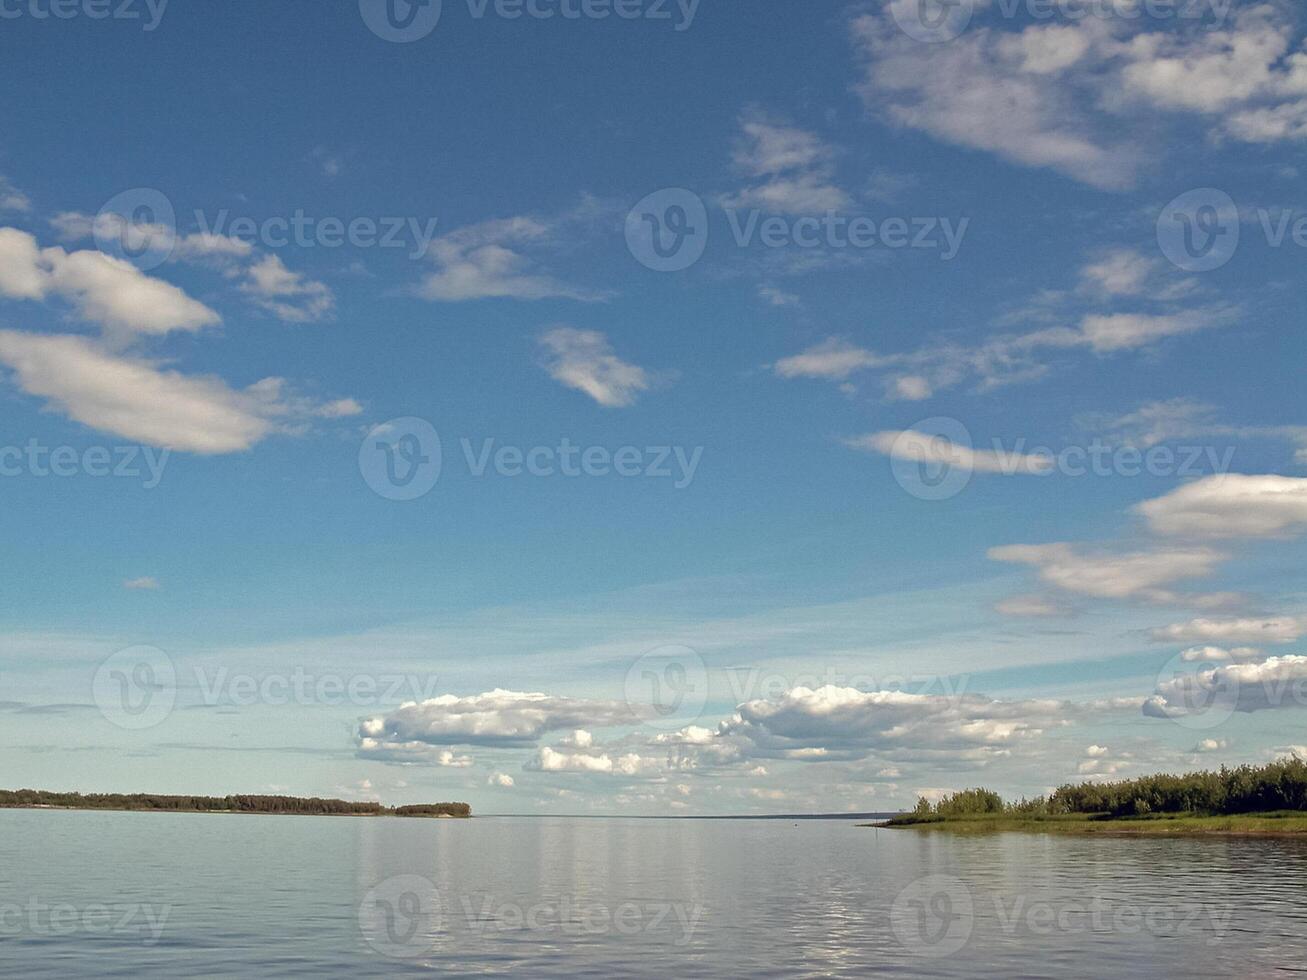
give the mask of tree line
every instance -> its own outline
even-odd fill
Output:
[[[1052,816],[1078,814],[1108,815],[1115,817],[1140,816],[1156,813],[1191,813],[1201,815],[1228,815],[1290,810],[1307,810],[1307,761],[1292,757],[1259,767],[1248,765],[1214,771],[1198,771],[1180,775],[1161,774],[1114,782],[1090,782],[1063,785],[1046,796],[1006,803],[995,791],[977,788],[950,794],[933,803],[920,798],[911,816],[915,819],[942,819],[972,815]]]
[[[378,816],[425,817],[470,817],[471,809],[467,803],[441,803],[390,807],[377,803],[313,797],[307,798],[271,795],[234,795],[218,797],[148,794],[97,794],[63,793],[22,789],[17,791],[0,790],[0,808],[41,807],[83,809],[176,811],[181,812],[228,812],[270,814]]]

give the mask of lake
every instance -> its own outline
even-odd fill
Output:
[[[867,977],[1267,976],[1305,969],[1307,951],[1307,842],[1289,839],[1072,837],[1014,834],[969,837],[857,828],[843,821],[725,821],[484,817],[469,821],[0,810],[0,975],[17,977],[126,976],[394,977],[408,975],[570,977]]]

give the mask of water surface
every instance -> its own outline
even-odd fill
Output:
[[[262,976],[387,977],[408,975],[571,977],[852,977],[1283,976],[1307,965],[1307,842],[1288,839],[1116,838],[1010,834],[968,837],[858,828],[841,821],[721,821],[482,817],[466,821],[0,810],[0,975],[34,977],[103,976]]]

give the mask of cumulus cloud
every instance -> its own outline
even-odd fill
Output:
[[[1188,648],[1182,652],[1181,657],[1184,662],[1217,662],[1259,660],[1265,656],[1261,649],[1253,647],[1241,647],[1227,648],[1211,645],[1202,645]]]
[[[550,773],[576,773],[614,775],[628,777],[636,776],[648,770],[661,770],[656,760],[644,759],[636,753],[628,753],[615,757],[605,753],[575,752],[567,754],[546,746],[540,748],[536,755],[525,764],[524,769]]]
[[[943,436],[911,430],[893,430],[866,435],[844,440],[851,448],[878,453],[894,458],[929,464],[945,465],[965,471],[1011,475],[1037,475],[1051,472],[1055,463],[1050,457],[997,450],[979,450],[955,443]]]
[[[1216,706],[1244,713],[1280,708],[1307,706],[1307,656],[1286,655],[1271,658],[1259,663],[1235,663],[1175,676],[1157,684],[1156,693],[1143,703],[1144,714],[1152,717],[1179,718],[1207,711]]]
[[[512,776],[501,772],[492,773],[488,780],[488,785],[501,788],[511,788],[515,786],[515,781]]]
[[[126,590],[141,591],[155,591],[161,588],[159,581],[155,578],[151,576],[144,576],[124,581],[123,586]]]
[[[22,391],[45,400],[48,406],[93,429],[159,447],[202,454],[220,454],[246,450],[270,434],[320,412],[318,403],[289,394],[283,379],[269,378],[242,390],[232,389],[216,377],[188,375],[165,369],[150,361],[107,351],[89,339],[75,336],[48,336],[0,330],[0,363],[9,368]]]
[[[277,255],[267,255],[246,269],[246,278],[240,288],[259,306],[287,322],[317,322],[332,313],[335,303],[334,294],[326,284],[306,278],[303,274],[290,271]]]
[[[16,212],[25,213],[31,211],[32,205],[29,197],[19,189],[5,176],[0,175],[0,212]]]
[[[924,400],[941,391],[969,382],[982,392],[1017,383],[1027,383],[1047,376],[1055,358],[1080,351],[1108,358],[1152,347],[1167,339],[1230,324],[1238,312],[1227,307],[1177,309],[1173,302],[1161,302],[1161,312],[1131,311],[1092,312],[1061,310],[1071,302],[1071,294],[1057,293],[1044,298],[1054,309],[1040,309],[1038,318],[1052,323],[1023,333],[1002,333],[972,347],[949,341],[933,343],[914,350],[889,354],[870,350],[838,338],[830,338],[772,364],[773,373],[782,378],[811,378],[843,383],[864,372],[878,372],[889,400]],[[1123,272],[1103,267],[1092,262],[1082,270],[1082,279],[1098,283],[1098,291],[1114,299],[1132,288]],[[1150,274],[1147,301],[1155,304],[1176,292],[1155,284]]]
[[[1139,504],[1135,509],[1147,520],[1154,533],[1176,536],[1219,538],[1268,538],[1297,536],[1307,529],[1307,479],[1268,475],[1225,474],[1208,477],[1183,486],[1165,496]]]
[[[423,298],[440,302],[459,302],[491,298],[530,300],[562,298],[591,302],[607,299],[610,294],[568,285],[547,274],[537,271],[535,262],[524,253],[526,249],[544,246],[550,243],[550,226],[529,216],[489,221],[461,228],[432,242],[428,253],[436,269],[423,280],[418,291]]]
[[[1226,556],[1219,552],[1205,548],[1160,549],[1125,553],[1081,553],[1072,544],[1060,542],[1040,545],[1011,545],[992,548],[988,554],[994,560],[1028,565],[1036,569],[1042,582],[1067,592],[1106,599],[1140,599],[1153,602],[1193,601],[1194,597],[1181,595],[1163,587],[1178,581],[1209,576]]]
[[[584,393],[604,407],[626,407],[634,404],[639,394],[651,387],[651,378],[645,369],[622,360],[616,355],[606,337],[600,332],[561,326],[549,330],[539,338],[546,369],[553,378],[565,386]]]
[[[1203,439],[1220,438],[1232,440],[1283,440],[1294,444],[1296,463],[1307,465],[1307,426],[1287,425],[1262,426],[1229,424],[1219,420],[1217,407],[1191,398],[1178,398],[1145,403],[1132,412],[1120,416],[1090,415],[1079,420],[1082,427],[1098,431],[1107,438],[1144,448],[1179,439]]]
[[[754,208],[785,214],[816,214],[840,209],[849,206],[849,196],[833,182],[835,151],[831,146],[810,132],[772,120],[759,112],[750,112],[741,119],[742,134],[734,154],[735,164],[744,174],[761,180],[727,198],[726,206],[737,208]]]
[[[866,692],[829,685],[815,690],[797,687],[773,700],[753,700],[740,705],[733,717],[720,725],[717,736],[747,742],[749,755],[812,762],[858,759],[872,753],[899,753],[919,757],[946,754],[978,760],[1007,753],[1016,742],[1037,736],[1047,727],[1060,725],[1079,709],[1058,701],[996,701],[975,694],[952,697],[889,691]]]
[[[1050,169],[1096,187],[1115,191],[1133,185],[1145,160],[1162,156],[1156,141],[1169,115],[1191,115],[1209,122],[1212,137],[1264,143],[1307,138],[1307,56],[1294,41],[1296,30],[1290,4],[1264,3],[1244,7],[1228,23],[1138,18],[1080,18],[1074,23],[1036,24],[1019,30],[999,29],[984,20],[987,5],[978,5],[977,17],[965,34],[947,44],[920,44],[895,27],[893,13],[911,19],[914,0],[889,0],[884,9],[854,18],[851,36],[866,65],[862,96],[870,108],[894,123],[1025,166]]]
[[[1272,617],[1221,619],[1198,618],[1185,622],[1152,629],[1149,634],[1154,641],[1167,643],[1230,644],[1264,645],[1292,643],[1307,631],[1307,617],[1275,616]]]
[[[384,753],[409,745],[441,746],[456,745],[531,746],[548,732],[580,728],[585,725],[606,726],[633,724],[636,720],[629,706],[624,702],[579,699],[497,689],[483,694],[464,697],[445,695],[421,702],[408,702],[386,715],[365,720],[358,731],[366,754]]]
[[[147,275],[130,263],[95,251],[67,252],[60,247],[41,248],[33,235],[11,228],[0,228],[0,296],[37,301],[56,294],[72,303],[81,318],[100,325],[120,341],[135,335],[161,335],[177,330],[193,332],[220,322],[218,314],[171,284]]]

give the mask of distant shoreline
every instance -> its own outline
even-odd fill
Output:
[[[154,794],[97,794],[63,793],[24,789],[13,791],[0,789],[0,809],[59,810],[297,816],[395,817],[417,819],[465,819],[471,817],[471,807],[465,803],[436,803],[391,807],[376,803],[348,801],[330,798],[253,795],[242,794],[218,797]]]
[[[1055,816],[989,815],[982,814],[920,820],[907,815],[882,822],[858,825],[864,827],[975,834],[1010,832],[1072,834],[1076,835],[1161,836],[1211,835],[1216,836],[1307,836],[1307,814],[1298,810],[1252,814],[1216,815],[1181,813],[1140,817],[1115,817],[1104,814],[1075,814]]]

